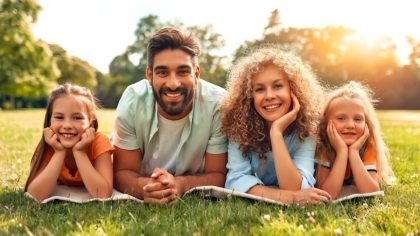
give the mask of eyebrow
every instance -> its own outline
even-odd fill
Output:
[[[158,66],[154,67],[154,70],[159,70],[168,69],[168,66],[162,65],[156,65]],[[179,66],[178,65],[177,69],[192,69],[190,65],[184,64]]]
[[[278,78],[280,79],[276,79],[271,83],[282,82],[287,80],[283,78]],[[256,85],[263,85],[263,83],[255,83],[257,84],[253,84]]]

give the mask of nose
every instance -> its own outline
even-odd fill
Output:
[[[63,123],[63,128],[66,129],[70,129],[72,125],[71,126],[71,121],[69,119],[65,119]]]
[[[170,88],[171,90],[175,90],[179,87],[180,87],[181,84],[179,80],[176,75],[176,73],[171,73],[166,84],[166,86]]]
[[[349,128],[354,128],[355,126],[355,122],[353,120],[349,119],[346,123],[346,127]]]
[[[275,97],[274,94],[273,90],[271,88],[267,88],[266,92],[265,97],[266,100],[270,100],[274,98]]]

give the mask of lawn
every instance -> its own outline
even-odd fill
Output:
[[[353,235],[420,235],[420,183],[419,179],[420,153],[420,111],[380,111],[379,114],[385,138],[392,156],[391,161],[399,183],[395,186],[385,187],[385,197],[314,206],[304,208],[279,206],[240,199],[218,200],[204,199],[198,195],[191,195],[179,201],[172,207],[144,205],[133,201],[116,201],[79,204],[64,202],[56,202],[40,205],[24,196],[22,190],[29,171],[30,157],[41,136],[44,110],[26,110],[22,111],[0,111],[0,235],[20,234],[37,235],[170,235]],[[99,113],[99,129],[109,134],[112,130],[113,110],[104,110]],[[308,220],[312,214],[314,220]]]

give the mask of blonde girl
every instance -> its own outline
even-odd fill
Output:
[[[329,200],[330,196],[324,191],[312,188],[315,184],[314,173],[314,158],[316,143],[313,135],[316,128],[322,89],[313,73],[297,56],[276,46],[264,46],[241,58],[232,68],[227,86],[228,94],[222,104],[222,131],[226,133],[230,141],[228,148],[228,171],[225,188],[269,198],[286,203],[294,203],[303,204]]]
[[[381,135],[380,125],[374,108],[371,93],[369,89],[359,83],[352,81],[331,92],[327,100],[321,116],[319,132],[319,142],[317,150],[317,164],[316,178],[318,187],[328,192],[334,198],[338,198],[344,185],[354,185],[359,193],[364,193],[378,191],[380,188],[380,183],[391,183],[393,178],[392,171],[388,163],[387,156],[387,148]]]
[[[101,133],[97,132],[98,124],[95,112],[96,106],[94,97],[88,89],[76,85],[66,84],[52,91],[48,100],[46,113],[44,123],[43,135],[32,157],[30,173],[24,189],[39,201],[49,197],[57,184],[63,184],[73,186],[84,186],[92,197],[99,198],[105,198],[110,197],[113,187],[113,181],[111,153],[113,148],[107,136]]]

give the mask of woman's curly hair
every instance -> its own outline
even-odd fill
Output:
[[[278,46],[266,45],[256,49],[246,56],[238,60],[231,69],[227,86],[228,94],[222,102],[221,114],[222,118],[222,131],[227,135],[230,140],[235,142],[239,145],[244,157],[248,156],[253,153],[258,153],[260,158],[264,158],[266,153],[271,150],[271,146],[269,132],[269,127],[265,119],[258,114],[254,107],[252,93],[252,80],[255,74],[262,70],[269,65],[274,65],[281,69],[287,77],[289,82],[291,91],[295,94],[299,101],[300,107],[296,120],[286,129],[286,134],[290,134],[294,132],[300,140],[315,134],[320,108],[320,104],[323,94],[323,89],[310,67],[303,63],[301,59],[289,51],[285,50]]]

